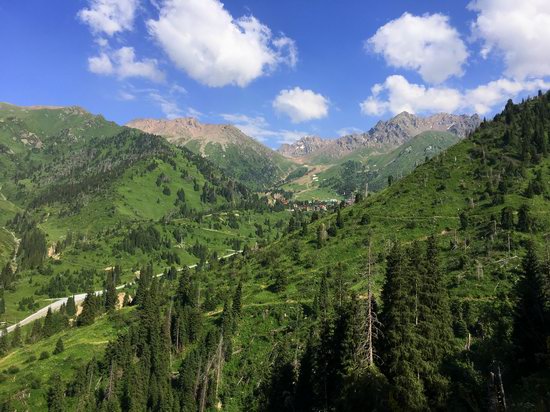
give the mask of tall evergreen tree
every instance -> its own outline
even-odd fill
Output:
[[[383,366],[390,383],[389,406],[392,410],[403,410],[416,411],[425,409],[427,405],[423,384],[419,376],[422,361],[415,329],[415,316],[414,309],[416,304],[414,287],[415,281],[408,256],[400,245],[396,242],[387,258],[386,280],[382,292],[383,307],[382,320],[384,327],[384,355],[385,361]]]
[[[115,284],[115,275],[114,271],[108,271],[106,275],[106,279],[105,284],[106,286],[104,292],[104,306],[107,311],[115,311],[118,300],[118,295]]]
[[[47,406],[49,412],[65,412],[64,401],[64,387],[63,383],[59,374],[53,374],[50,379],[50,386],[48,390],[46,396]]]
[[[446,355],[450,353],[452,336],[452,321],[447,290],[443,279],[439,261],[437,244],[434,236],[429,236],[427,243],[427,248],[425,262],[425,270],[419,272],[420,274],[418,293],[418,341],[422,359],[422,370],[420,375],[426,387],[427,396],[435,408],[443,408],[448,390],[448,380],[441,373],[441,365]]]
[[[548,309],[545,293],[544,277],[549,275],[544,274],[536,252],[534,242],[528,242],[527,253],[522,262],[522,277],[517,286],[518,301],[516,311],[512,339],[517,348],[516,352],[521,371],[525,373],[539,369],[544,365],[541,355],[548,354],[548,339],[550,335],[550,313]]]

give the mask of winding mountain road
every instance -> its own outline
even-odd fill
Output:
[[[35,312],[12,326],[7,327],[7,333],[12,332],[18,325],[21,327],[46,316],[49,310],[55,311],[59,310],[61,306],[67,302],[69,296],[61,298],[55,299],[55,301]],[[83,302],[87,294],[88,293],[83,293],[70,296],[74,296],[76,306],[77,305]],[[228,258],[242,252],[242,250],[238,251],[235,251],[219,258],[219,260]],[[134,284],[131,282],[116,287],[117,290],[123,289],[128,285]],[[93,292],[98,296],[103,295],[103,289]],[[187,266],[190,269],[197,267],[197,264]],[[156,277],[160,277],[164,275],[164,273],[156,274]],[[184,270],[183,268],[179,268],[178,271]]]

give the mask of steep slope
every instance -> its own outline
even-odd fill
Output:
[[[153,260],[160,270],[175,263],[195,264],[274,237],[286,218],[279,205],[271,206],[242,183],[231,178],[207,160],[185,148],[174,146],[161,137],[117,125],[79,109],[65,108],[49,108],[31,109],[10,107],[9,114],[2,118],[3,142],[11,148],[0,154],[0,163],[4,165],[0,179],[0,245],[9,247],[0,253],[0,274],[17,251],[17,258],[11,266],[11,271],[18,269],[14,277],[9,276],[0,300],[6,311],[2,318],[12,324],[53,298],[101,287],[104,280],[104,269],[120,263],[125,268],[121,281],[132,280],[135,276],[133,268],[147,260]],[[14,235],[22,241],[16,252]],[[29,145],[30,135],[37,140],[38,144]]]
[[[365,133],[355,134],[341,137],[337,139],[325,140],[315,137],[306,137],[290,145],[282,145],[279,152],[286,156],[308,164],[333,163],[339,159],[352,153],[357,150],[367,148],[380,152],[386,152],[405,143],[413,137],[423,132],[432,131],[449,132],[461,138],[465,137],[479,125],[480,121],[479,116],[454,115],[441,113],[426,117],[419,117],[407,112],[403,112],[388,121],[379,121],[372,129]]]
[[[318,175],[320,187],[330,188],[340,195],[348,195],[357,191],[364,191],[367,182],[369,186],[369,191],[379,191],[388,184],[388,179],[396,180],[402,178],[410,173],[419,165],[460,141],[460,136],[447,132],[435,132],[429,131],[421,133],[390,152],[381,154],[373,153],[368,149],[358,150],[351,155],[344,157],[339,164],[326,170]]]
[[[295,193],[296,200],[308,200],[313,199],[324,200],[349,196],[355,192],[364,193],[367,182],[369,192],[376,192],[387,186],[389,179],[395,181],[409,174],[416,167],[461,140],[460,136],[447,132],[438,132],[428,131],[415,136],[402,145],[386,153],[380,153],[370,148],[358,149],[340,159],[333,165],[326,165],[302,166],[308,170],[299,177],[291,180],[281,187]]]
[[[203,124],[192,118],[181,118],[172,120],[139,119],[129,122],[127,126],[164,137],[171,143],[188,148],[204,156],[234,177],[254,188],[261,189],[272,185],[285,177],[294,167],[293,163],[245,134],[235,127],[230,125],[223,125]]]

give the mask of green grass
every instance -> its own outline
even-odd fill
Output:
[[[71,328],[31,345],[26,345],[10,352],[4,357],[0,359],[0,369],[3,373],[3,380],[0,386],[0,401],[12,400],[12,406],[34,411],[47,410],[45,395],[50,384],[49,378],[55,373],[59,373],[63,381],[67,382],[73,378],[76,369],[83,366],[94,357],[101,357],[107,343],[125,329],[118,324],[110,320],[108,316],[104,315],[91,326],[75,328]],[[63,340],[65,350],[61,354],[53,355],[53,350],[59,337]],[[117,313],[117,315],[128,316],[133,308],[126,308]],[[41,361],[40,356],[42,352],[46,352],[51,356]],[[10,373],[10,368],[17,368],[17,373]]]

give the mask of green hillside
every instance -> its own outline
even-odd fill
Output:
[[[119,283],[133,280],[138,266],[152,260],[157,273],[173,265],[201,264],[249,246],[275,239],[288,218],[280,205],[268,206],[267,202],[242,184],[228,177],[216,166],[184,148],[174,147],[162,138],[115,125],[80,109],[29,109],[6,106],[3,117],[4,142],[11,148],[0,155],[0,161],[6,165],[1,178],[0,223],[3,227],[0,232],[2,270],[16,273],[4,276],[1,319],[11,325],[48,303],[50,299],[101,288],[105,280],[105,269],[119,264],[123,268]],[[9,270],[6,264],[14,256],[15,237],[21,241],[16,260]],[[29,139],[21,136],[33,136],[35,142],[29,146]]]
[[[387,186],[389,177],[395,181],[409,174],[418,166],[461,140],[457,135],[451,133],[429,131],[421,133],[402,145],[388,152],[379,152],[370,148],[360,149],[338,160],[336,164],[330,164],[320,167],[310,166],[308,174],[310,178],[301,178],[292,180],[284,185],[284,189],[294,192],[297,200],[303,200],[318,199],[323,200],[348,196],[355,192],[364,192],[367,181],[369,185],[369,191],[379,191]],[[314,173],[318,167],[320,172]]]
[[[90,301],[78,321],[98,317],[96,323],[69,328],[25,346],[11,349],[0,363],[5,381],[15,382],[4,392],[13,406],[44,407],[44,396],[71,409],[78,403],[94,410],[132,410],[132,405],[150,404],[152,410],[455,410],[486,410],[488,404],[501,405],[504,387],[509,410],[544,410],[550,403],[547,341],[549,334],[547,238],[550,226],[548,134],[550,130],[550,93],[517,105],[510,104],[492,122],[484,122],[474,135],[417,167],[414,172],[382,191],[334,213],[292,214],[284,235],[227,260],[214,260],[175,276],[157,279],[152,268],[144,268],[137,284],[129,287],[134,312],[121,312],[120,319],[128,325],[99,358],[71,361],[75,371],[50,380],[49,370],[39,369],[39,385],[27,378],[33,361],[25,360],[45,346],[49,351],[60,336],[67,342],[90,339],[119,312],[101,316],[105,303]],[[98,379],[94,388],[81,386],[80,380]]]

